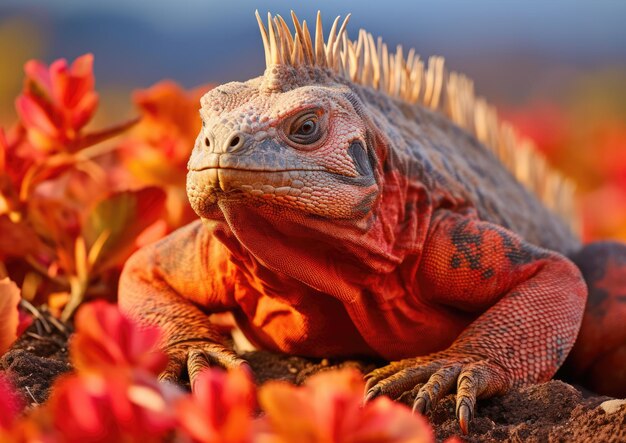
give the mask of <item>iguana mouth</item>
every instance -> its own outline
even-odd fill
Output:
[[[195,168],[189,169],[190,172],[200,172],[210,170],[229,170],[245,172],[279,173],[284,172],[289,172],[298,171],[305,172],[324,171],[324,169],[320,168],[315,169],[311,168],[298,168],[276,169],[261,169],[247,168],[229,167],[225,167],[205,166],[207,167]]]
[[[261,169],[226,167],[216,167],[212,166],[195,169],[190,169],[190,189],[206,187],[218,193],[235,194],[239,191],[254,196],[268,195],[281,196],[289,195],[296,196],[301,194],[300,189],[305,188],[305,173],[323,172],[323,169],[301,168],[275,169]]]

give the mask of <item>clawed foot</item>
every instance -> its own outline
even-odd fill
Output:
[[[159,376],[159,380],[179,384],[184,373],[188,373],[190,385],[193,392],[194,385],[198,375],[204,370],[211,367],[220,367],[226,369],[230,369],[238,367],[245,367],[252,373],[247,362],[239,357],[233,350],[216,343],[203,340],[190,341],[180,342],[170,346],[166,349],[169,359],[168,365],[165,369]]]
[[[456,385],[456,414],[462,433],[467,434],[473,417],[477,398],[484,397],[506,392],[510,386],[509,379],[506,372],[501,366],[484,359],[473,357],[452,358],[434,355],[402,360],[377,369],[366,375],[365,402],[382,395],[395,399],[423,383],[413,403],[413,411],[424,414],[434,409],[439,400],[451,392]]]

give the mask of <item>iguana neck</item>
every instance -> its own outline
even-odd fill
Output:
[[[385,175],[383,190],[375,211],[362,220],[334,220],[311,216],[297,210],[266,205],[258,206],[244,204],[240,201],[220,201],[219,206],[224,219],[215,221],[220,225],[219,240],[235,255],[248,254],[261,265],[276,272],[285,274],[315,289],[332,295],[344,301],[351,301],[360,293],[364,280],[392,272],[402,263],[407,255],[419,255],[424,242],[431,214],[431,206],[428,194],[423,188],[407,183],[405,178],[393,171]]]

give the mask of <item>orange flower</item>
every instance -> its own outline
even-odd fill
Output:
[[[98,102],[98,94],[94,91],[93,54],[85,54],[74,61],[69,68],[66,59],[58,59],[48,67],[39,61],[31,60],[25,64],[26,79],[23,91],[16,101],[16,108],[22,122],[27,130],[29,140],[33,146],[45,151],[62,151],[75,149],[81,128],[91,119]]]
[[[0,280],[0,356],[5,352],[17,337],[19,321],[18,305],[20,300],[20,289],[8,278],[4,278]]]
[[[133,98],[142,115],[142,119],[121,144],[120,155],[124,165],[133,177],[140,183],[166,187],[168,194],[167,206],[169,215],[168,224],[171,229],[181,226],[197,218],[187,200],[185,188],[186,167],[189,156],[201,127],[201,121],[198,114],[200,96],[211,87],[203,86],[187,92],[173,81],[162,81],[148,89],[135,92]]]
[[[156,379],[145,374],[137,374],[130,380],[125,373],[112,370],[105,374],[99,373],[73,375],[60,379],[55,385],[52,396],[49,401],[48,410],[59,437],[57,441],[70,443],[105,442],[164,442],[167,435],[172,432],[176,423],[174,414],[170,406],[181,393],[171,385],[159,383]]]
[[[194,387],[193,396],[181,399],[176,406],[177,415],[182,428],[195,442],[208,443],[243,443],[252,441],[253,424],[252,414],[256,406],[255,389],[250,377],[244,369],[235,369],[228,372],[218,369],[211,369],[203,372],[198,378]]]
[[[282,382],[270,382],[261,387],[259,394],[259,400],[269,423],[268,432],[262,441],[274,443],[301,442],[305,443],[374,442],[392,442],[421,443],[434,441],[432,430],[423,417],[414,414],[405,406],[394,402],[386,397],[380,397],[362,407],[364,383],[362,375],[357,370],[345,369],[344,370],[320,373],[308,379],[303,387],[298,387]]]
[[[177,83],[170,81],[162,81],[148,89],[135,92],[133,98],[142,115],[141,121],[122,144],[122,153],[124,162],[131,172],[144,183],[155,184],[164,184],[184,186],[187,161],[201,126],[201,121],[198,114],[200,96],[209,87],[186,92]]]
[[[75,317],[76,332],[70,344],[70,353],[72,362],[78,371],[85,372],[103,372],[116,369],[137,370],[144,371],[156,375],[164,369],[168,359],[165,354],[157,350],[156,346],[160,338],[160,331],[154,327],[142,326],[121,314],[116,306],[100,300],[82,306]]]

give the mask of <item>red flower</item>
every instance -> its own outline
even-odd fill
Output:
[[[96,373],[75,375],[59,380],[56,384],[48,406],[56,431],[60,436],[59,440],[68,443],[141,441],[145,443],[164,441],[167,434],[173,431],[176,422],[174,413],[169,406],[181,393],[171,385],[158,383],[153,377],[138,374],[130,380],[127,373],[112,370],[105,374]]]
[[[129,370],[143,370],[156,375],[164,369],[167,362],[167,356],[155,348],[160,338],[160,331],[154,327],[142,326],[121,314],[116,306],[100,300],[85,305],[78,311],[75,322],[76,332],[70,344],[70,354],[72,362],[79,372],[102,372],[122,368]]]
[[[4,373],[0,372],[0,437],[2,434],[2,430],[9,430],[13,425],[17,417],[23,406],[22,401],[9,379]]]
[[[74,61],[69,68],[66,59],[58,59],[48,67],[39,61],[31,60],[25,64],[26,79],[23,91],[16,101],[16,108],[22,122],[27,130],[29,140],[33,146],[46,151],[55,151],[74,150],[81,128],[91,119],[98,102],[98,94],[94,91],[93,54],[85,54]]]
[[[184,398],[178,403],[176,408],[179,421],[183,430],[196,442],[207,443],[238,443],[251,442],[253,429],[252,414],[256,407],[255,388],[248,373],[242,369],[235,369],[228,372],[217,369],[211,369],[202,373],[198,378],[194,387],[193,396]]]

